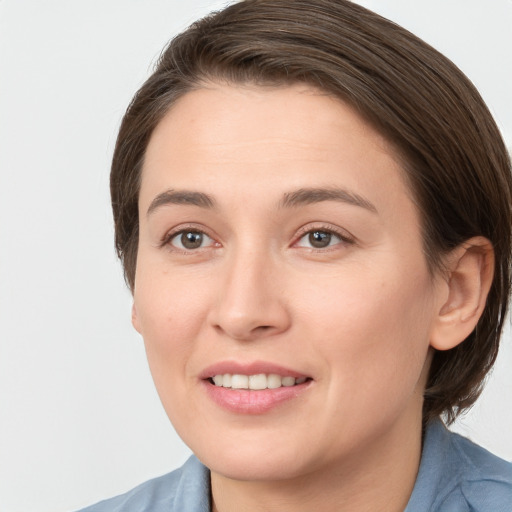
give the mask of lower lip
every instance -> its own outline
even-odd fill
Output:
[[[203,381],[206,391],[209,396],[216,404],[229,411],[244,414],[262,414],[284,403],[299,397],[309,386],[312,381],[306,381],[305,383],[288,387],[284,386],[275,389],[255,390],[237,389],[225,388],[220,386],[216,386],[209,381]]]

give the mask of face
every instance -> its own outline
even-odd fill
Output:
[[[214,473],[245,479],[277,479],[290,478],[350,461],[361,460],[383,443],[399,439],[402,433],[420,425],[430,335],[440,303],[436,282],[428,271],[422,247],[419,219],[396,157],[387,142],[345,104],[305,86],[267,88],[212,85],[181,97],[152,134],[143,169],[139,204],[140,234],[134,294],[133,323],[144,339],[150,368],[164,408],[180,436]]]

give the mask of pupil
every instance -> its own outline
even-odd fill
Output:
[[[316,248],[322,248],[326,247],[330,244],[331,238],[331,234],[321,231],[314,231],[309,234],[309,241],[312,246]]]
[[[186,232],[181,235],[181,242],[183,246],[188,249],[192,249],[199,248],[203,241],[203,237],[202,233],[196,232]]]

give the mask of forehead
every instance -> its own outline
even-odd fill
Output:
[[[297,188],[314,185],[334,185],[356,190],[372,191],[372,195],[378,195],[385,190],[385,194],[408,196],[410,192],[405,184],[398,156],[386,139],[345,103],[305,84],[282,87],[210,85],[188,93],[176,102],[153,132],[146,152],[142,175],[141,202],[167,188],[182,188],[199,187],[215,192],[215,185],[228,175],[232,190],[242,193],[268,197],[273,188]]]

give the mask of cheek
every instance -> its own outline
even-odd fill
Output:
[[[186,360],[194,348],[194,341],[199,338],[208,309],[207,289],[187,280],[180,279],[179,275],[171,276],[164,272],[151,275],[142,273],[136,285],[134,299],[141,334],[144,340],[149,365],[157,386],[161,380],[182,378],[186,372]]]
[[[302,324],[307,333],[306,338],[319,344],[310,343],[311,351],[321,350],[327,373],[332,380],[359,403],[378,407],[383,396],[409,394],[413,391],[422,372],[428,349],[428,343],[432,317],[432,298],[430,293],[425,291],[430,289],[428,274],[419,273],[412,279],[398,272],[386,272],[384,279],[369,270],[365,272],[348,272],[343,279],[326,281],[321,292],[318,286],[311,286],[309,306],[304,308],[304,320]]]
[[[140,279],[140,285],[134,295],[134,302],[136,306],[149,367],[160,400],[170,420],[178,431],[187,432],[187,426],[197,421],[197,417],[191,415],[188,392],[195,383],[188,364],[197,346],[196,342],[201,336],[206,300],[204,290],[175,278],[170,279],[164,272],[148,280],[146,275],[144,279]]]

